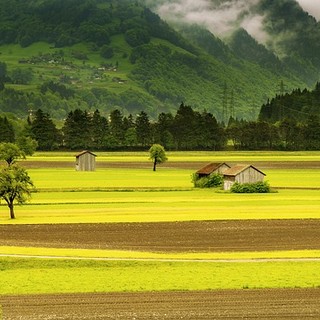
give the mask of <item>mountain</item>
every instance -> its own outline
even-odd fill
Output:
[[[249,1],[246,6],[247,10],[242,13],[242,21],[249,21],[247,12],[261,22],[260,29],[265,38],[263,43],[257,40],[244,23],[240,23],[227,34],[215,33],[209,24],[189,22],[181,12],[182,21],[167,19],[164,6],[175,8],[179,1],[123,0],[0,0],[0,111],[14,113],[24,118],[30,110],[41,109],[57,119],[64,119],[68,112],[77,108],[92,110],[98,109],[105,114],[116,108],[127,114],[136,114],[144,109],[151,117],[156,118],[159,113],[176,110],[182,101],[201,111],[205,109],[213,113],[219,120],[227,121],[230,115],[240,118],[256,119],[261,105],[279,92],[281,82],[288,91],[298,87],[313,87],[318,78],[320,66],[319,49],[319,23],[305,12],[292,0],[273,1],[269,0]],[[234,1],[204,0],[213,13]],[[255,3],[249,9],[248,3]]]

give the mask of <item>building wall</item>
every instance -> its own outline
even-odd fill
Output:
[[[235,182],[237,182],[241,184],[247,183],[251,183],[262,182],[264,179],[264,175],[258,171],[251,167],[250,167],[239,174],[235,176],[225,176],[224,179],[224,190],[230,190],[232,186]]]
[[[224,179],[224,190],[230,190],[232,186],[235,182],[235,177],[231,176],[225,176]]]
[[[258,171],[251,167],[249,167],[249,168],[245,170],[238,175],[236,177],[235,181],[241,184],[248,183],[253,183],[260,182],[264,180],[264,175],[262,174]]]
[[[95,171],[95,156],[89,153],[85,153],[78,157],[77,156],[76,163],[76,170],[79,171]]]

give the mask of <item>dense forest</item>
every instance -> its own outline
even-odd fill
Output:
[[[228,41],[220,39],[207,30],[199,26],[191,26],[175,29],[145,5],[148,1],[116,0],[29,0],[0,0],[0,112],[10,112],[24,118],[29,111],[41,109],[56,119],[65,119],[70,111],[78,109],[94,112],[97,108],[104,115],[115,109],[119,109],[127,116],[145,110],[154,121],[161,112],[175,112],[180,102],[184,101],[198,111],[206,109],[220,121],[226,122],[230,116],[253,120],[257,118],[260,105],[279,91],[279,84],[283,81],[289,89],[314,85],[317,58],[305,60],[301,53],[297,63],[287,63],[254,39],[245,30],[239,29]],[[227,97],[234,110],[230,113],[225,107]],[[301,18],[311,29],[312,24],[304,14]],[[283,20],[286,25],[288,18],[282,9]],[[308,77],[302,72],[297,70],[308,70]]]
[[[291,94],[279,95],[262,106],[259,119],[255,121],[242,120],[230,117],[228,123],[219,122],[211,113],[204,110],[200,112],[195,110],[190,106],[181,103],[176,113],[163,112],[158,115],[157,120],[151,120],[146,112],[142,111],[135,116],[131,115],[126,116],[118,109],[112,110],[108,116],[102,116],[98,109],[93,112],[79,109],[71,110],[59,129],[58,129],[51,117],[40,109],[29,115],[23,126],[23,130],[16,130],[13,122],[4,117],[0,117],[0,142],[14,142],[18,139],[29,137],[38,142],[38,150],[55,150],[59,149],[78,150],[84,149],[101,150],[146,150],[151,144],[158,143],[162,145],[168,150],[223,150],[227,149],[244,150],[320,150],[320,119],[319,115],[320,101],[320,82],[313,91],[303,90],[294,90]]]
[[[262,120],[267,121],[273,123],[283,119],[288,118],[297,122],[305,122],[309,118],[315,115],[319,115],[320,111],[320,83],[317,83],[315,89],[310,91],[306,89],[302,90],[297,88],[290,93],[279,95],[272,99],[267,101],[267,103],[262,105],[259,117]]]

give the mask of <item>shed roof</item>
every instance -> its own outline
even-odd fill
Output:
[[[236,176],[244,171],[250,167],[259,172],[265,176],[267,175],[252,165],[236,165],[226,170],[224,173],[225,176]]]
[[[77,158],[87,153],[88,153],[96,157],[97,155],[91,152],[92,151],[85,150],[76,155]]]
[[[228,164],[224,163],[211,163],[207,165],[200,169],[195,173],[200,174],[208,174],[208,175],[210,174],[219,168],[223,165],[225,165],[229,167],[230,169],[230,166]]]

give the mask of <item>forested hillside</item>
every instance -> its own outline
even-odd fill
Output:
[[[277,56],[258,43],[245,32],[239,31],[228,43],[223,41],[208,31],[196,26],[176,31],[144,5],[145,1],[117,0],[0,0],[0,111],[13,113],[25,118],[31,111],[41,109],[55,119],[65,119],[70,111],[78,109],[94,112],[97,108],[104,115],[110,114],[111,110],[118,109],[126,116],[144,111],[155,120],[160,112],[174,112],[182,101],[200,111],[207,110],[219,121],[227,122],[230,116],[248,119],[256,119],[259,113],[260,106],[279,91],[280,83],[284,83],[288,90],[299,87],[303,88],[310,85],[304,78],[284,65]]]
[[[259,119],[270,122],[271,123],[275,123],[283,119],[290,119],[299,123],[304,123],[310,118],[314,118],[315,116],[319,116],[320,110],[320,83],[318,82],[313,90],[308,90],[306,89],[302,90],[298,89],[294,90],[290,93],[287,93],[282,95],[278,95],[270,100],[268,100],[266,104],[263,104],[260,112]]]

